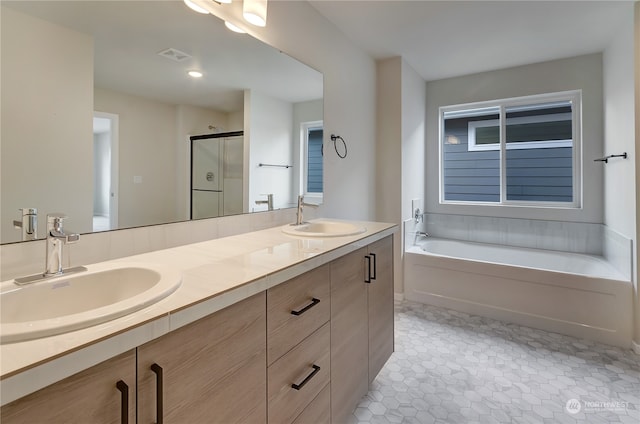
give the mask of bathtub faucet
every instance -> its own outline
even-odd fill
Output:
[[[427,237],[431,236],[427,233],[423,231],[416,231],[414,241],[414,245],[416,244],[418,237],[422,236],[423,237]]]

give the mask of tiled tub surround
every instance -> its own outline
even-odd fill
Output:
[[[501,245],[603,256],[627,279],[631,280],[632,270],[632,241],[602,224],[509,218],[427,213],[423,215],[423,222],[416,224],[414,220],[405,220],[405,251],[414,245],[415,231],[425,231],[433,237]]]
[[[112,262],[157,263],[172,267],[182,273],[182,284],[175,293],[155,304],[136,313],[102,324],[60,335],[0,346],[1,374],[1,397],[2,405],[170,332],[335,259],[394,233],[397,229],[393,224],[358,222],[368,230],[356,236],[328,238],[306,239],[284,235],[279,226],[258,231],[126,257]],[[13,283],[6,280],[3,285]]]

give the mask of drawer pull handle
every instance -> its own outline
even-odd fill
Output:
[[[312,364],[313,370],[300,384],[295,384],[294,382],[291,387],[296,390],[299,390],[307,384],[320,370],[320,366],[314,364],[313,366]]]
[[[155,363],[150,366],[150,368],[156,375],[156,424],[163,424],[163,368]]]
[[[120,380],[116,383],[116,387],[121,393],[121,424],[128,424],[129,396],[129,387],[124,381]]]
[[[308,305],[301,309],[297,311],[291,311],[291,314],[297,316],[301,315],[308,310],[319,303],[320,303],[320,299],[314,298],[312,298],[312,302]]]

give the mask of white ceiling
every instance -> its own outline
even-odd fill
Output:
[[[310,4],[376,60],[401,55],[425,80],[433,80],[516,66],[603,51],[623,19],[633,13],[633,1],[448,1],[364,0],[356,1],[310,0]]]

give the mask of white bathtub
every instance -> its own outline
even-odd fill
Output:
[[[597,256],[430,238],[405,251],[404,267],[405,295],[406,299],[449,308],[465,312],[629,348],[632,338],[632,306],[633,290],[631,282],[602,258]]]

